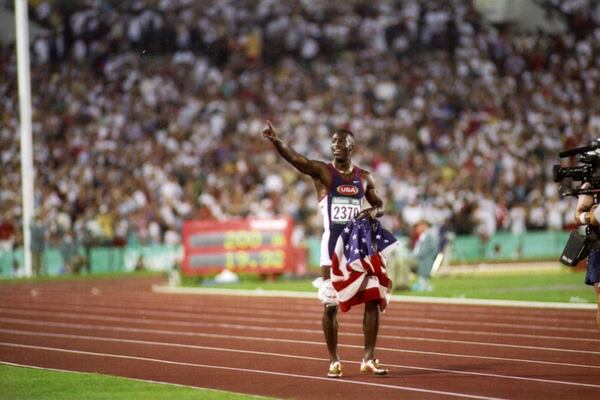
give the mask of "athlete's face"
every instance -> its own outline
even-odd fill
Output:
[[[335,132],[332,138],[331,145],[332,152],[334,159],[341,160],[349,159],[351,155],[354,148],[354,144],[351,136],[342,132]]]

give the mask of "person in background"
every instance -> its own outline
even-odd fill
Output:
[[[74,237],[72,232],[68,231],[64,231],[60,244],[60,252],[63,259],[64,269],[64,273],[79,273],[80,266],[79,261],[78,245]]]
[[[590,248],[588,258],[587,268],[585,280],[586,284],[594,287],[596,292],[598,307],[596,319],[598,328],[600,331],[600,210],[598,207],[598,199],[593,195],[589,194],[579,195],[575,213],[575,224],[587,226],[587,239]],[[590,183],[584,183],[581,189],[586,189],[590,188]]]
[[[33,223],[31,226],[31,239],[30,246],[32,257],[32,264],[33,276],[42,276],[45,272],[43,261],[43,256],[46,245],[46,230],[43,219],[45,214],[41,211],[35,218]]]
[[[433,287],[430,281],[430,276],[432,268],[438,252],[438,236],[436,231],[426,219],[420,219],[415,226],[415,232],[417,239],[413,251],[413,253],[417,261],[417,281],[411,286],[411,290],[416,291],[431,291]]]
[[[16,237],[16,228],[12,220],[10,213],[6,213],[6,217],[0,220],[0,258],[8,257],[12,260],[13,256],[13,251],[15,243]]]

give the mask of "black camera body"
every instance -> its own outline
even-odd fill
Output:
[[[560,158],[575,156],[578,163],[578,165],[570,167],[565,167],[558,165],[553,165],[553,178],[555,182],[569,181],[569,188],[565,190],[561,183],[561,196],[578,196],[584,194],[590,194],[595,195],[600,193],[600,154],[597,149],[600,149],[600,140],[593,140],[586,146],[566,150],[558,154]],[[587,226],[585,235],[581,235],[577,230],[572,231],[559,260],[565,265],[572,267],[577,265],[579,261],[587,257],[590,246],[597,246],[597,239],[593,239],[598,235],[591,235],[591,226]],[[578,187],[574,188],[571,187],[573,182],[581,182]],[[585,189],[581,188],[584,183],[590,183]]]
[[[583,194],[591,194],[600,193],[600,149],[600,139],[590,141],[589,145],[566,150],[558,154],[560,158],[575,156],[579,165],[570,167],[566,167],[557,164],[553,166],[553,181],[559,183],[566,179],[570,180],[569,188],[565,189],[561,185],[561,196],[577,196]],[[579,186],[575,188],[571,187],[573,182],[582,182]],[[590,184],[587,189],[581,189],[581,186],[586,182]]]

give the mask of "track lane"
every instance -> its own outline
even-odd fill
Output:
[[[219,365],[213,361],[207,364],[196,362],[184,362],[100,352],[90,352],[30,345],[23,345],[0,342],[0,356],[3,348],[11,348],[11,363],[25,365],[20,360],[25,359],[27,363],[53,368],[63,367],[68,365],[75,369],[147,380],[169,382],[193,386],[208,387],[223,390],[232,390],[232,385],[238,392],[283,398],[290,398],[290,392],[296,393],[292,397],[299,399],[321,399],[325,396],[349,399],[363,398],[365,389],[369,394],[382,399],[395,399],[410,396],[411,399],[437,399],[464,398],[488,400],[500,399],[498,397],[480,396],[431,389],[389,384],[386,378],[366,377],[370,380],[333,379],[299,373],[290,374],[271,370],[267,371],[248,367],[238,368]],[[378,383],[372,379],[379,379]]]
[[[319,377],[322,372],[323,359],[296,358],[292,364],[286,357],[274,358],[263,353],[246,353],[244,357],[219,357],[223,350],[185,346],[178,347],[164,343],[155,342],[111,340],[112,341],[100,340],[102,347],[101,354],[133,359],[138,358],[160,360],[166,363],[192,364],[198,360],[212,359],[211,365],[221,368],[226,368],[244,371],[250,364],[253,371],[263,371],[266,375],[281,374],[296,375],[295,371],[303,371],[304,376]],[[465,374],[450,376],[446,370],[420,369],[409,369],[401,367],[391,375],[383,378],[369,377],[358,374],[358,365],[356,364],[353,372],[346,373],[346,380],[370,381],[375,380],[374,385],[386,384],[386,388],[404,389],[409,388],[435,392],[448,392],[458,394],[462,397],[473,396],[491,397],[474,391],[471,381],[473,377]],[[57,336],[44,338],[40,335],[25,336],[16,332],[11,334],[3,332],[0,335],[0,343],[18,343],[17,348],[23,347],[36,350],[45,350],[54,349],[61,352],[72,352],[90,354],[99,352],[98,338],[88,338],[72,335]],[[523,379],[531,390],[541,394],[545,392],[553,395],[576,388],[579,398],[593,398],[600,386],[591,384],[586,385],[554,381],[546,379]],[[498,377],[487,375],[478,375],[478,379],[483,387],[490,386],[498,386]],[[500,397],[519,398],[511,386],[503,385],[498,390]],[[204,376],[196,382],[201,386],[211,385],[210,380],[204,380]],[[442,382],[447,378],[452,378],[452,385]],[[337,379],[332,385],[338,385]],[[566,391],[565,385],[569,386]]]
[[[204,343],[210,346],[217,346],[224,340],[231,342],[241,341],[258,342],[262,342],[264,347],[263,351],[267,350],[273,346],[273,342],[282,345],[282,351],[289,349],[291,344],[298,343],[302,345],[311,344],[313,347],[314,356],[322,355],[320,336],[319,332],[313,332],[314,341],[283,340],[277,337],[270,338],[258,337],[253,338],[246,336],[218,335],[210,335],[205,332],[194,334],[191,332],[180,332],[179,337],[189,338],[191,337],[202,338],[205,340],[209,339],[209,343]],[[108,326],[102,327],[104,332],[127,332],[128,328],[123,327],[121,323],[120,326]],[[558,370],[562,374],[568,365],[562,364],[556,364],[560,367],[552,371],[542,372],[552,378],[556,375]],[[43,327],[47,330],[50,325],[45,326],[43,321],[35,320],[37,321],[29,321],[30,329],[39,329]],[[158,330],[151,332],[164,335],[169,334],[167,341],[172,342],[173,336],[177,336],[177,332]],[[354,349],[357,353],[356,360],[360,357],[359,351],[361,347],[359,344],[351,345],[341,343],[341,347]],[[393,358],[389,352],[394,350],[383,347],[380,349],[386,356],[388,366]],[[59,333],[63,327],[75,328],[85,328],[85,325],[75,324],[67,324],[59,325]],[[87,326],[89,334],[97,333],[101,327],[92,325]],[[147,333],[151,330],[145,329],[130,329],[138,338],[141,333]],[[454,361],[454,368],[462,368],[457,370],[459,372],[468,368],[469,364],[457,365]],[[438,360],[437,364],[430,365],[430,368],[446,368],[445,364],[440,365]],[[589,376],[578,372],[573,375],[579,377]],[[421,360],[423,356],[419,354],[419,358],[415,361],[422,364]],[[406,363],[406,357],[403,355],[401,362]],[[514,368],[514,366],[503,366],[502,369],[507,368]],[[455,357],[460,358],[460,354],[456,354]],[[1,322],[7,323],[6,319]],[[543,373],[541,372],[538,367],[538,373]],[[422,366],[417,368],[428,368]],[[248,343],[243,345],[247,347]]]
[[[28,285],[19,289],[12,285],[0,286],[0,336],[7,346],[29,331],[32,342],[13,345],[28,346],[31,354],[39,352],[64,354],[69,351],[94,353],[94,342],[121,340],[115,348],[125,356],[151,359],[156,347],[165,347],[160,357],[185,357],[192,347],[196,356],[220,359],[208,353],[229,354],[228,347],[242,355],[234,361],[254,365],[274,366],[273,357],[278,368],[293,368],[300,365],[322,377],[327,364],[319,323],[321,307],[312,300],[291,299],[289,305],[277,299],[260,299],[255,303],[249,297],[157,295],[144,288],[147,283],[130,283],[121,288],[117,285],[79,284],[71,291],[68,285]],[[447,388],[456,388],[458,393],[489,397],[522,398],[523,389],[551,398],[567,398],[575,392],[582,398],[599,394],[596,383],[600,381],[600,364],[591,347],[597,347],[599,337],[588,317],[593,314],[579,310],[544,311],[533,309],[513,310],[509,308],[432,305],[394,303],[396,309],[383,315],[378,351],[383,361],[394,368],[392,379],[402,378],[397,386],[419,384],[418,389],[431,390],[437,396]],[[348,360],[358,360],[362,351],[361,312],[354,311],[341,315],[340,350]],[[357,361],[344,361],[346,368],[358,370]],[[57,348],[47,350],[43,344],[53,340]],[[69,345],[75,345],[88,350],[61,348]],[[243,370],[242,365],[218,366]],[[281,358],[293,366],[278,366]],[[347,379],[377,379],[359,375]],[[183,358],[164,362],[187,363]],[[174,350],[168,344],[188,350]],[[134,345],[130,341],[150,342]],[[19,352],[15,346],[9,356]],[[412,388],[409,397],[417,395]],[[561,389],[545,390],[545,386]],[[494,319],[496,309],[501,313]],[[562,387],[571,387],[564,393]],[[3,358],[6,352],[0,348]],[[259,353],[247,358],[253,352]]]
[[[0,307],[0,315],[28,315],[37,317],[48,316],[59,316],[67,318],[81,313],[87,316],[107,317],[115,319],[120,317],[125,319],[149,321],[163,321],[167,324],[175,324],[182,321],[190,326],[206,326],[207,324],[230,323],[232,327],[240,327],[261,328],[266,331],[273,330],[285,334],[286,329],[293,332],[304,329],[320,332],[319,314],[311,315],[311,318],[288,318],[282,326],[281,318],[254,317],[245,315],[235,317],[219,315],[215,313],[202,314],[165,311],[133,309],[131,314],[121,309],[113,310],[108,307],[88,306],[80,306],[71,308],[67,305],[54,310],[51,305],[35,306],[29,305],[24,309],[13,307]],[[409,327],[394,325],[386,321],[382,321],[380,339],[394,339],[401,338],[408,340],[452,344],[468,343],[474,345],[525,349],[532,348],[556,349],[555,351],[592,354],[599,353],[589,349],[600,343],[600,338],[575,337],[561,336],[525,334],[527,327],[519,327],[518,331],[496,332],[482,332],[475,330],[465,330],[422,327]],[[357,322],[339,321],[344,328],[339,335],[362,335],[362,325]],[[511,343],[503,343],[509,337]],[[592,335],[598,335],[594,331]]]
[[[320,357],[320,351],[315,352],[313,348],[312,354],[304,350],[299,354],[290,354],[290,346],[284,347],[280,350],[288,353],[273,353],[272,348],[260,350],[250,350],[245,345],[245,349],[221,347],[201,345],[194,341],[178,339],[174,342],[173,337],[167,337],[163,334],[155,332],[128,332],[122,329],[117,332],[133,333],[134,335],[115,334],[114,330],[105,332],[104,336],[98,336],[97,331],[80,332],[79,334],[50,332],[42,332],[29,330],[7,329],[0,328],[0,334],[40,337],[69,340],[69,339],[78,340],[96,341],[110,343],[127,343],[160,346],[167,348],[211,350],[228,353],[253,354],[261,354],[266,356],[301,359],[320,360],[321,366],[326,363],[327,359]],[[468,371],[463,364],[460,369],[450,369],[445,365],[434,365],[429,367],[423,366],[407,365],[403,358],[402,365],[386,363],[389,367],[427,371],[432,371],[475,376],[490,376],[505,379],[523,380],[527,381],[536,379],[495,373],[484,373],[476,371]],[[600,388],[593,379],[585,383],[585,379],[580,379],[577,383],[566,380],[537,379],[546,382],[577,386],[587,386]],[[563,365],[559,373],[563,374],[567,366]],[[343,361],[345,363],[358,365],[358,361],[351,362]],[[318,342],[313,342],[312,345],[318,345]],[[538,369],[539,374],[543,372]],[[554,373],[558,372],[555,368]]]

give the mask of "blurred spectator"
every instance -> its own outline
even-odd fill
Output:
[[[64,272],[69,273],[79,273],[81,266],[81,258],[78,251],[78,244],[70,232],[65,232],[60,243],[60,252],[63,259],[64,268]]]
[[[417,239],[413,251],[415,257],[417,262],[417,281],[411,286],[411,290],[416,291],[432,291],[433,287],[430,281],[431,271],[439,249],[439,236],[437,230],[425,219],[420,219],[415,226],[415,231]]]
[[[31,237],[30,248],[31,251],[33,276],[41,276],[45,274],[44,259],[44,251],[46,247],[46,237],[47,233],[44,224],[45,213],[41,212],[35,218],[30,230]]]
[[[32,44],[33,125],[37,206],[45,206],[47,233],[54,244],[60,240],[61,226],[69,226],[81,239],[83,231],[110,239],[126,237],[144,243],[177,243],[183,219],[289,215],[302,220],[308,234],[319,228],[315,201],[298,201],[313,196],[310,183],[293,174],[271,174],[272,168],[287,170],[281,160],[274,159],[258,136],[266,118],[277,114],[282,133],[296,149],[320,149],[319,158],[329,158],[329,132],[342,125],[356,132],[358,145],[366,148],[356,160],[381,181],[393,228],[408,235],[413,224],[424,215],[460,234],[492,235],[498,230],[557,229],[575,200],[557,198],[558,208],[546,194],[559,150],[579,145],[600,136],[600,5],[595,2],[567,0],[540,1],[555,18],[563,18],[568,27],[565,33],[519,32],[486,24],[470,1],[362,1],[345,2],[246,0],[232,2],[171,0],[167,1],[103,2],[89,0],[77,2],[36,2],[30,14],[49,30]],[[0,49],[0,154],[3,170],[0,180],[0,201],[10,209],[14,223],[20,219],[19,197],[20,189],[16,67],[13,49]]]
[[[12,219],[9,212],[7,212],[6,217],[0,220],[0,253],[7,252],[12,252],[15,243],[16,235],[16,228]]]
[[[9,260],[9,264],[12,269],[10,272],[11,275],[17,274],[18,268],[15,255],[13,251],[15,247],[17,235],[15,223],[11,217],[11,213],[8,209],[4,217],[0,221],[0,259]]]

